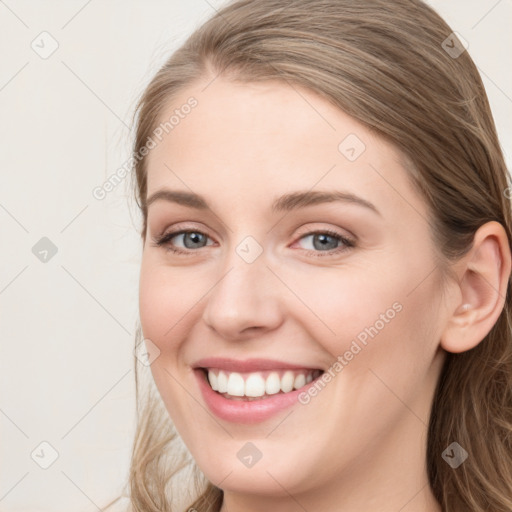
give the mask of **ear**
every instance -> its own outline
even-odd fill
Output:
[[[459,278],[458,286],[460,290],[456,295],[463,298],[456,304],[452,304],[455,310],[447,323],[441,338],[441,347],[449,352],[458,353],[472,349],[482,341],[496,323],[503,309],[511,272],[511,253],[508,238],[505,230],[501,224],[495,221],[491,221],[481,226],[474,235],[473,247],[456,265]]]

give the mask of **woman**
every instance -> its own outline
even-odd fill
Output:
[[[139,419],[130,472],[131,509],[142,512],[176,510],[189,497],[190,510],[205,511],[472,511],[512,511],[512,453],[511,212],[506,169],[483,84],[464,44],[432,9],[419,0],[258,0],[238,0],[225,7],[190,36],[151,81],[138,104],[135,147],[136,195],[143,217],[140,289],[141,339],[147,348],[154,387],[138,378]],[[194,497],[188,477],[179,471],[197,464],[198,490]]]

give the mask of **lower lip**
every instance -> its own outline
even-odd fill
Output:
[[[210,410],[218,417],[224,420],[236,423],[249,424],[262,422],[271,417],[275,414],[297,403],[299,394],[303,392],[311,385],[315,383],[316,379],[306,386],[299,389],[286,393],[280,393],[273,395],[269,398],[248,401],[228,399],[213,390],[207,381],[207,378],[203,370],[195,369],[194,372],[198,380],[199,386],[205,401]]]

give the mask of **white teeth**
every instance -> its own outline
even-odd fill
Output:
[[[244,396],[245,390],[245,385],[243,377],[239,373],[233,372],[229,376],[227,386],[227,393],[232,396]]]
[[[298,389],[302,387],[306,384],[306,377],[302,374],[298,374],[295,378],[293,387],[295,388],[293,389]]]
[[[280,380],[279,375],[277,372],[273,372],[271,373],[270,373],[266,380],[265,385],[265,390],[266,394],[270,395],[278,393],[281,389],[281,384]]]
[[[228,381],[227,376],[224,371],[220,371],[218,374],[217,379],[217,391],[220,393],[226,393],[228,388]]]
[[[218,389],[217,377],[213,371],[209,370],[208,373],[208,379],[213,390],[217,391]]]
[[[250,374],[245,383],[245,395],[249,397],[259,397],[265,395],[265,381],[261,375],[257,374]]]
[[[226,394],[233,397],[246,397],[254,399],[276,394],[281,392],[287,393],[295,389],[299,389],[311,382],[323,372],[316,370],[304,370],[294,371],[288,370],[281,374],[277,371],[267,372],[256,372],[244,374],[213,369],[207,371],[209,384],[213,390],[221,394]]]
[[[286,371],[281,380],[281,390],[286,393],[292,390],[293,388],[294,380],[294,376],[293,372],[290,371]]]

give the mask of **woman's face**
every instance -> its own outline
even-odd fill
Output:
[[[443,356],[437,345],[447,313],[441,294],[441,278],[427,222],[428,210],[409,182],[398,151],[358,122],[313,93],[277,82],[237,84],[218,78],[206,88],[206,82],[189,87],[160,116],[163,123],[179,110],[179,120],[147,155],[149,206],[140,280],[140,310],[143,335],[161,352],[151,365],[153,377],[176,428],[208,479],[229,493],[281,496],[333,492],[352,484],[351,496],[359,492],[354,484],[363,480],[397,495],[388,483],[399,474],[412,496],[427,483],[422,480],[429,409]],[[197,101],[196,107],[181,109],[192,95]],[[171,233],[160,246],[154,241]],[[209,370],[214,389],[206,381]]]

